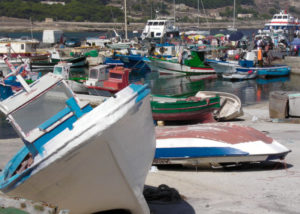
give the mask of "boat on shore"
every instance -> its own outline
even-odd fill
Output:
[[[273,160],[282,160],[292,150],[290,150],[275,140],[256,130],[250,127],[227,123],[215,123],[211,124],[204,124],[180,126],[160,127],[156,127],[156,147],[155,158],[153,163],[157,165],[161,164],[165,165],[170,164],[174,164],[191,165],[195,166],[203,164],[215,164],[228,165],[255,162],[261,162]]]
[[[162,95],[151,95],[151,104],[153,119],[159,121],[187,121],[210,122],[214,122],[213,115],[212,117],[212,112],[220,107],[220,97],[216,96],[212,96],[208,98],[192,97],[177,97]]]
[[[106,210],[123,209],[134,214],[145,214],[150,212],[147,204],[143,196],[144,183],[153,159],[155,147],[155,136],[149,100],[149,91],[145,85],[130,85],[98,106],[94,110],[85,102],[80,101],[73,93],[66,82],[60,77],[49,72],[30,85],[22,84],[24,88],[10,97],[0,102],[0,109],[6,116],[25,145],[8,163],[0,174],[0,190],[10,196],[26,198],[31,200],[47,202],[61,209],[69,210],[73,213],[93,213]]]
[[[225,121],[232,120],[243,115],[242,104],[240,98],[235,95],[231,93],[222,92],[210,91],[199,91],[195,96],[195,97],[199,97],[204,99],[217,96],[220,97],[220,108],[214,111],[213,114],[215,119],[219,121]]]

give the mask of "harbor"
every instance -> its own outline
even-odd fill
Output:
[[[142,24],[128,24],[126,0],[124,4],[124,23],[98,23],[80,22],[84,17],[76,16],[74,22],[54,21],[50,18],[44,23],[11,19],[12,26],[3,24],[0,42],[0,213],[30,213],[35,214],[52,213],[65,214],[72,213],[181,214],[210,213],[257,213],[298,213],[300,201],[299,181],[300,171],[299,127],[300,121],[300,87],[299,83],[300,35],[300,20],[294,16],[296,9],[292,7],[292,14],[285,10],[273,11],[270,20],[247,25],[237,18],[236,9],[240,11],[240,4],[233,0],[232,11],[226,8],[226,13],[234,16],[230,22],[215,22],[211,27],[201,0],[202,7],[207,26],[200,29],[200,16],[189,23],[181,24],[176,19],[176,6],[174,0],[172,16],[159,16],[158,11],[153,19],[151,3],[151,17]],[[37,7],[71,8],[82,4],[74,1],[68,2],[42,3],[35,3]],[[113,7],[104,1],[102,15],[110,8],[111,16]],[[199,15],[199,0],[197,8],[192,10]],[[249,14],[241,17],[253,17]]]

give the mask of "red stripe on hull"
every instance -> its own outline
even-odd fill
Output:
[[[208,124],[189,126],[164,127],[156,128],[156,135],[157,139],[161,139],[184,138],[199,138],[212,140],[232,144],[245,143],[252,142],[260,140],[267,144],[271,144],[273,141],[273,139],[258,131],[250,127],[243,126],[232,124],[222,124],[218,123],[218,124]]]

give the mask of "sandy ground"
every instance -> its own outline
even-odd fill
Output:
[[[165,184],[178,190],[180,194],[185,197],[187,202],[193,209],[195,213],[214,213],[218,214],[245,213],[300,213],[300,124],[286,123],[277,123],[271,122],[269,118],[268,102],[260,104],[243,108],[245,114],[240,121],[234,122],[241,124],[251,126],[263,132],[277,140],[293,151],[286,157],[286,164],[279,162],[253,165],[228,169],[212,169],[204,167],[199,169],[176,167],[161,168],[156,172],[150,172],[145,183],[151,186],[157,186],[161,184]],[[22,145],[19,139],[11,139],[9,140],[0,140],[0,169],[4,167],[7,162]],[[0,203],[4,196],[0,194]]]

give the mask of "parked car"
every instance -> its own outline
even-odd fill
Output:
[[[71,39],[67,39],[65,43],[65,46],[68,47],[77,47],[81,46],[81,41],[75,38],[69,38]]]

